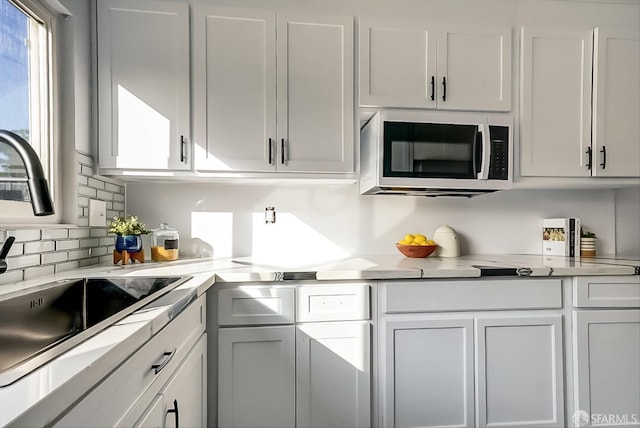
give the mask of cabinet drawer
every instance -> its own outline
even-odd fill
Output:
[[[382,294],[382,311],[386,313],[489,310],[538,309],[553,309],[562,307],[562,279],[530,279],[516,278],[516,279],[448,281],[412,281],[384,282]]]
[[[237,325],[244,325],[291,324],[295,322],[294,311],[295,307],[294,288],[258,287],[241,287],[230,289],[219,289],[218,308],[218,321],[220,326]]]
[[[619,307],[640,308],[640,276],[598,276],[588,277],[575,277],[573,280],[573,307]]]
[[[85,426],[120,426],[120,419],[134,406],[141,395],[153,388],[158,391],[176,369],[205,329],[205,297],[201,296],[182,313],[160,331],[87,395],[55,425],[72,427]],[[164,366],[158,368],[152,367],[159,364]]]
[[[343,285],[311,286],[302,286],[297,289],[297,314],[296,321],[301,322],[328,321],[357,320],[367,320],[370,316],[370,310],[369,299],[370,289],[367,284],[345,284]]]

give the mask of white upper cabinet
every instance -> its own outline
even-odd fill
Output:
[[[196,169],[223,171],[247,170],[252,171],[273,171],[274,152],[268,153],[275,148],[269,146],[269,138],[273,144],[275,140],[276,111],[275,14],[270,11],[228,8],[197,4],[194,10],[194,125]]]
[[[521,151],[521,176],[589,176],[590,172],[587,166],[591,142],[590,137],[591,106],[592,34],[591,30],[544,30],[524,28],[522,33]]]
[[[190,134],[189,5],[185,3],[162,1],[130,0],[102,0],[97,2],[98,84],[99,152],[99,164],[101,168],[133,169],[180,170],[190,169],[189,150]]]
[[[396,22],[379,19],[361,18],[360,23],[360,75],[359,88],[360,106],[433,108],[453,110],[472,110],[509,111],[511,107],[511,29],[507,27],[488,27],[461,25],[432,25],[408,21]]]
[[[226,172],[265,172],[269,171],[335,173],[354,172],[353,140],[354,128],[353,85],[353,17],[302,16],[241,8],[223,8],[207,5],[197,5],[194,14],[194,119],[196,170]]]
[[[592,176],[625,177],[640,177],[640,80],[640,38],[637,31],[541,29],[524,28],[522,32],[522,63],[521,176],[588,177]]]
[[[593,156],[592,175],[597,176],[615,176],[640,177],[640,35],[638,31],[625,31],[596,28],[594,40],[593,127]]]

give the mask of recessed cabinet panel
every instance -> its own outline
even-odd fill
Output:
[[[292,324],[295,320],[295,305],[294,288],[258,287],[240,287],[231,289],[223,289],[219,291],[218,308],[218,324],[223,325],[245,325],[268,324]]]
[[[386,325],[386,370],[387,383],[384,393],[386,402],[383,416],[383,427],[410,427],[473,426],[474,422],[473,326],[473,319],[437,319],[421,318],[407,321],[389,321]]]
[[[637,424],[640,411],[640,310],[577,310],[573,311],[574,359],[573,365],[575,390],[574,411],[583,411],[597,421],[598,426],[620,426],[626,424]],[[608,420],[606,415],[613,415]]]
[[[194,102],[196,114],[194,118],[196,169],[223,171],[251,170],[256,171],[272,171],[275,165],[269,163],[269,137],[275,144],[275,96],[275,12],[246,9],[226,8],[198,4],[194,14]]]
[[[219,360],[218,387],[219,406],[218,411],[219,427],[254,427],[258,428],[273,427],[295,427],[295,326],[273,326],[267,327],[233,328],[219,330],[218,344]]]
[[[185,3],[118,0],[97,1],[97,9],[99,132],[99,163],[101,168],[177,170],[190,168],[189,151],[190,136],[189,5]]]
[[[297,427],[333,427],[337,428],[350,427],[370,427],[370,378],[371,374],[370,361],[370,322],[351,322],[349,323],[318,323],[298,325],[296,333],[296,357],[297,375],[296,379],[297,409]]]
[[[436,27],[424,23],[396,22],[363,18],[359,20],[360,42],[360,106],[415,107],[435,108],[435,67]]]
[[[509,111],[511,106],[511,28],[496,28],[486,27],[438,25],[437,65],[438,73],[438,108],[452,110],[486,110]]]
[[[476,322],[476,352],[478,360],[478,415],[479,427],[495,426],[564,426],[564,380],[562,340],[562,315],[546,317],[531,316],[515,318],[479,318]]]
[[[633,276],[598,276],[594,277],[586,276],[573,278],[573,306],[578,307],[621,308],[621,307],[632,308],[640,308],[640,276],[635,275]]]
[[[639,31],[626,31],[597,28],[595,32],[594,57],[593,120],[593,146],[594,158],[593,175],[607,177],[640,177],[640,103],[640,42]]]
[[[299,172],[352,172],[354,168],[353,139],[354,114],[353,105],[353,17],[323,17],[301,16],[278,13],[278,29],[277,66],[278,72],[277,149],[276,161],[278,171]]]
[[[554,176],[583,177],[592,175],[587,166],[589,157],[587,151],[591,146],[591,69],[592,32],[588,30],[556,30],[524,28],[522,32],[522,92],[521,96],[522,110],[521,133],[521,176]]]

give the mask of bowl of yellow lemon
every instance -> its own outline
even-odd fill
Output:
[[[405,256],[412,258],[423,258],[428,256],[434,252],[437,248],[437,244],[432,240],[428,239],[425,235],[419,234],[408,234],[396,244],[397,249]]]

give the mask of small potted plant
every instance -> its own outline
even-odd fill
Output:
[[[148,234],[152,231],[148,230],[144,223],[140,222],[137,216],[131,215],[127,217],[114,217],[111,222],[109,229],[109,233],[116,234],[115,249],[120,252],[125,251],[133,253],[140,251],[142,248],[142,242],[141,235]]]
[[[580,253],[581,257],[596,257],[596,240],[597,238],[595,233],[587,230],[581,227],[580,236]]]

